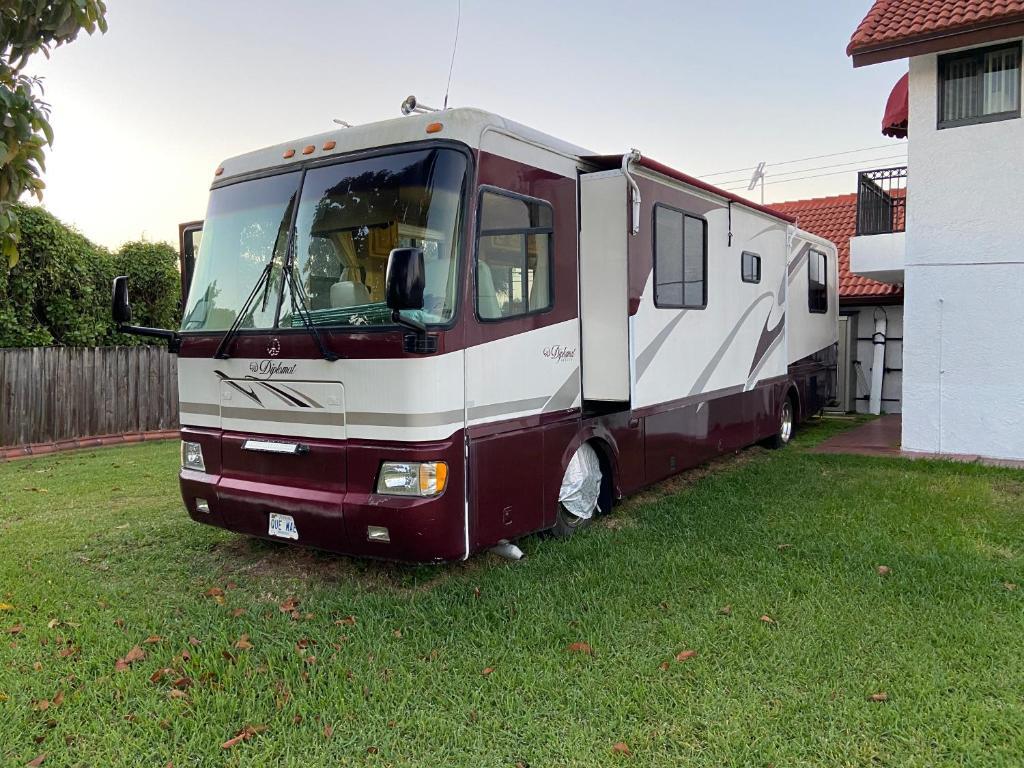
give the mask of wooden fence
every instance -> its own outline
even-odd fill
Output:
[[[31,444],[57,442],[79,438],[174,429],[178,426],[177,359],[162,346],[135,346],[131,347],[80,348],[54,347],[0,349],[0,448]]]

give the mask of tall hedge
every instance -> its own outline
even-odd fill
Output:
[[[0,347],[63,345],[68,346],[93,346],[144,343],[143,338],[116,334],[110,312],[110,296],[113,277],[118,274],[128,274],[135,322],[160,327],[177,327],[180,318],[178,308],[179,288],[176,249],[165,243],[129,242],[115,254],[91,242],[39,206],[18,205],[18,214],[21,224],[20,260],[11,270],[0,269]]]

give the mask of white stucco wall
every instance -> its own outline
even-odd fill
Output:
[[[903,446],[904,450],[1024,459],[1024,271],[1024,120],[1019,119],[937,130],[937,55],[926,55],[910,59],[910,128],[905,306],[903,401]]]
[[[902,413],[902,387],[903,375],[901,370],[903,353],[903,307],[899,305],[861,306],[856,312],[857,322],[857,341],[854,354],[855,366],[855,411],[864,415],[869,412],[869,402],[866,398],[870,393],[870,384],[873,373],[873,351],[872,335],[874,331],[875,311],[884,311],[886,319],[886,332],[887,340],[883,367],[891,369],[883,374],[882,401],[882,413]]]

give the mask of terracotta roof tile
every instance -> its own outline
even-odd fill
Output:
[[[848,55],[878,48],[923,40],[988,26],[1024,20],[1024,0],[876,0],[854,33],[847,48]]]
[[[857,193],[773,204],[772,208],[797,218],[797,226],[832,242],[837,246],[839,259],[839,294],[841,299],[901,298],[903,294],[902,286],[883,283],[851,273],[849,261],[849,240],[855,234]]]

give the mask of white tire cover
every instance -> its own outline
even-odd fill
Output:
[[[601,484],[601,473],[599,459],[594,449],[587,443],[583,443],[577,450],[567,467],[560,489],[559,502],[572,514],[583,519],[591,518],[597,506]]]

